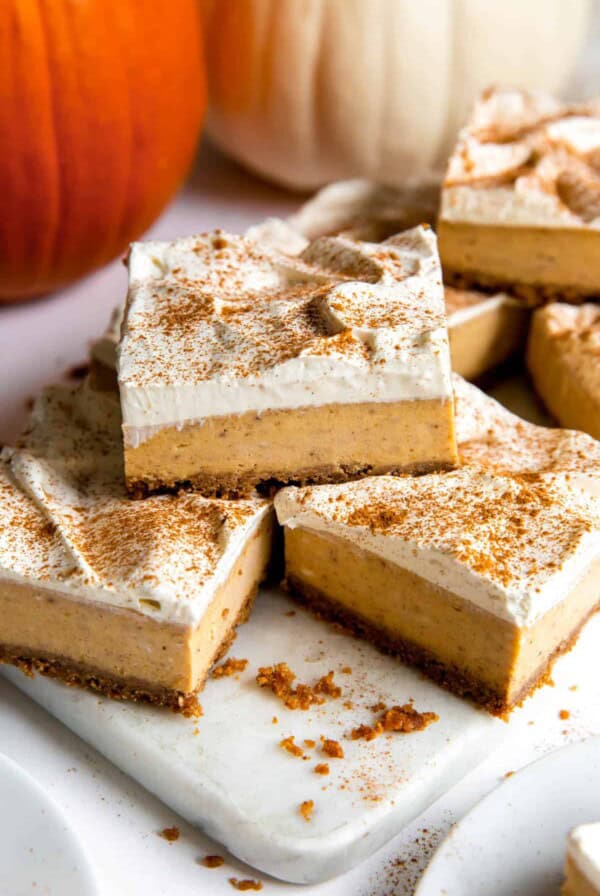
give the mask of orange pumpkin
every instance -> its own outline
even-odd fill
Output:
[[[179,186],[191,163],[205,107],[205,84],[197,0],[32,0],[1,0],[0,17],[0,302],[15,301],[48,292],[115,258],[152,223]]]

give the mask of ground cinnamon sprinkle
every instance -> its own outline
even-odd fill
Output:
[[[180,836],[180,830],[175,826],[171,827],[168,827],[159,832],[159,836],[168,841],[169,842],[174,842],[178,840]]]
[[[318,763],[314,768],[314,773],[321,775],[328,775],[330,771],[329,765],[326,763]]]
[[[438,721],[438,714],[431,712],[418,712],[410,702],[401,706],[395,706],[383,712],[373,725],[361,725],[351,731],[350,736],[352,740],[363,739],[369,741],[374,739],[385,732],[391,732],[410,733],[422,730],[432,723]]]
[[[302,802],[299,808],[299,812],[304,818],[306,822],[310,821],[312,817],[314,809],[314,800],[307,800]]]
[[[279,746],[287,752],[294,756],[299,757],[303,756],[303,752],[299,745],[295,744],[294,736],[290,736],[285,738],[280,741]]]
[[[337,740],[322,738],[322,744],[321,749],[323,753],[332,758],[340,759],[344,759],[344,753],[342,747]]]
[[[233,877],[229,878],[229,882],[232,887],[239,891],[258,891],[262,890],[263,886],[262,882],[250,879],[239,880]]]
[[[285,662],[271,667],[260,667],[256,679],[259,687],[268,687],[276,697],[280,699],[288,709],[308,710],[312,705],[322,705],[325,701],[325,697],[336,699],[341,696],[341,688],[334,683],[334,675],[333,671],[322,677],[312,686],[300,683],[293,687],[296,676]]]
[[[214,668],[211,673],[211,677],[216,679],[224,677],[228,677],[244,671],[248,664],[248,659],[238,659],[231,657],[223,662],[222,664]]]
[[[208,855],[199,860],[199,863],[208,868],[215,868],[220,867],[224,864],[225,860],[222,856],[218,855]]]

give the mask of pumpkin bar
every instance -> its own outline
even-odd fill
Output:
[[[562,303],[555,303],[535,311],[529,337],[527,355],[527,363],[536,391],[550,412],[561,425],[582,430],[600,440],[600,305],[588,304],[575,307]]]
[[[567,854],[565,866],[565,879],[561,891],[561,896],[600,896],[600,822],[578,825],[569,834],[567,841]]]
[[[276,513],[285,530],[286,583],[292,592],[320,614],[336,620],[424,672],[450,690],[474,700],[496,714],[506,714],[544,680],[555,659],[573,644],[583,624],[599,605],[600,533],[597,501],[600,494],[600,444],[584,434],[549,430],[521,421],[478,390],[456,377],[457,434],[463,466],[457,471],[420,477],[375,477],[341,485],[283,489],[275,498]]]
[[[455,284],[511,289],[534,305],[552,298],[577,303],[590,296],[600,296],[600,102],[591,102],[568,106],[542,93],[491,88],[482,94],[466,127],[461,131],[444,180],[438,226],[439,246],[445,277]]]
[[[227,502],[188,493],[152,497],[143,502],[130,501],[124,490],[118,397],[92,391],[87,382],[77,387],[51,387],[35,405],[31,426],[16,448],[5,450],[0,462],[0,660],[93,689],[113,697],[148,701],[192,713],[197,710],[196,695],[210,667],[232,640],[236,624],[245,618],[259,582],[264,578],[272,548],[273,512],[265,500]]]
[[[435,235],[422,226],[376,245],[342,238],[323,238],[310,243],[300,255],[292,256],[243,237],[216,232],[166,243],[133,244],[129,258],[129,291],[118,355],[118,376],[122,411],[126,484],[134,496],[191,486],[206,495],[245,496],[257,487],[269,489],[275,484],[341,481],[374,473],[422,472],[452,467],[456,461],[451,377],[443,293]]]

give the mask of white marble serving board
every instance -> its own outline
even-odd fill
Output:
[[[248,624],[242,625],[229,655],[249,660],[246,670],[237,677],[210,680],[200,698],[204,714],[197,722],[163,710],[114,701],[37,676],[32,680],[9,666],[2,671],[14,684],[192,824],[199,827],[242,860],[264,872],[289,882],[314,883],[342,873],[373,853],[487,756],[502,738],[508,726],[447,693],[397,661],[313,618],[279,591],[261,591]],[[343,691],[342,697],[306,711],[289,711],[271,692],[259,689],[255,681],[257,667],[286,661],[301,681],[311,683],[332,669]],[[371,742],[353,741],[345,737],[354,726],[374,720],[369,707],[381,699],[389,705],[403,704],[413,698],[417,710],[437,712],[440,720],[420,733],[385,735]],[[292,757],[277,745],[289,735],[318,742],[314,749],[304,748],[308,759]],[[319,750],[320,736],[336,739],[343,745],[345,759],[330,759]],[[298,813],[301,802],[314,800],[314,815],[309,823]],[[326,778],[313,772],[317,762],[329,762],[331,773]]]

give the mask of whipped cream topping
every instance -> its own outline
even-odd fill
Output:
[[[291,256],[245,238],[217,232],[166,243],[133,244],[129,259],[129,295],[117,361],[126,445],[137,445],[162,426],[181,426],[213,416],[333,403],[380,402],[451,397],[450,365],[442,284],[435,234],[421,226],[376,245],[342,238],[321,238],[308,245],[300,255]]]
[[[512,90],[493,89],[484,92],[475,107],[471,121],[461,132],[449,163],[443,190],[440,216],[442,220],[489,225],[545,227],[600,228],[600,176],[598,172],[600,157],[600,102],[567,106],[541,93]]]
[[[583,500],[600,496],[600,442],[587,434],[572,430],[539,426],[522,419],[473,385],[454,373],[455,425],[460,459],[463,464],[502,474],[534,475],[547,480],[558,479],[563,487],[581,495]]]
[[[571,832],[568,839],[568,854],[577,867],[595,889],[600,890],[600,822],[577,826]]]
[[[0,576],[70,594],[75,598],[135,610],[158,620],[195,627],[207,609],[216,589],[225,581],[250,536],[270,510],[269,502],[258,500],[234,501],[208,500],[192,493],[151,497],[143,501],[130,501],[124,490],[118,401],[109,395],[90,392],[86,384],[76,387],[52,387],[38,400],[34,409],[30,428],[14,449],[5,449],[0,460]]]
[[[342,485],[283,489],[274,500],[279,523],[288,527],[301,527],[344,539],[465,598],[477,606],[521,627],[530,626],[553,606],[563,600],[600,557],[600,521],[556,481],[504,475],[465,466],[454,472],[416,477],[376,477]]]

